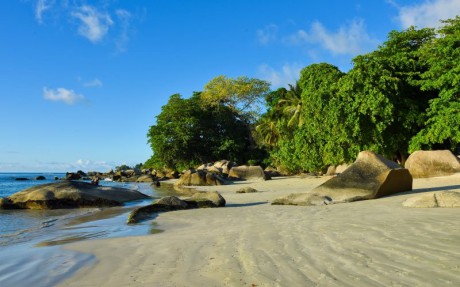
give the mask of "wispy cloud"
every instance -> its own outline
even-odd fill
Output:
[[[257,30],[257,40],[260,44],[265,45],[269,44],[271,42],[275,41],[277,38],[277,34],[279,29],[277,25],[272,24],[266,26],[262,29]]]
[[[299,30],[294,34],[284,39],[286,42],[294,45],[315,44],[335,55],[356,55],[360,53],[366,52],[377,46],[379,42],[378,40],[374,39],[367,33],[365,23],[363,20],[357,20],[355,19],[346,25],[342,26],[336,32],[327,30],[321,22],[314,22],[308,31],[303,30]]]
[[[118,21],[120,28],[119,35],[115,42],[116,46],[118,52],[123,52],[126,50],[126,46],[129,40],[129,33],[131,18],[132,17],[131,13],[127,11],[122,9],[119,9],[115,11],[119,22]]]
[[[84,101],[85,97],[83,95],[75,93],[73,90],[69,90],[64,88],[50,89],[44,86],[43,91],[43,97],[45,100],[56,101],[60,101],[70,105],[74,104],[78,102]]]
[[[435,28],[440,26],[441,24],[440,20],[444,20],[449,18],[453,18],[457,15],[460,15],[460,0],[429,0],[419,4],[400,6],[393,1],[389,2],[394,5],[399,11],[398,20],[403,28],[407,28],[411,26],[417,26],[418,28],[431,27]]]
[[[43,13],[47,10],[48,10],[54,5],[55,1],[56,0],[38,0],[35,7],[35,16],[37,21],[41,24],[43,23]]]
[[[103,85],[103,83],[97,78],[91,81],[86,82],[82,85],[85,87],[102,87]]]
[[[74,164],[70,164],[68,168],[73,168],[74,170],[95,171],[107,171],[113,168],[114,168],[115,164],[113,162],[99,161],[84,159],[78,159]]]
[[[291,64],[286,63],[278,70],[266,64],[260,65],[258,69],[258,73],[261,78],[271,83],[273,87],[286,87],[290,84],[294,84],[297,79],[299,78],[301,69],[302,69],[302,65],[295,63]]]
[[[65,172],[69,171],[70,172],[79,170],[88,171],[97,171],[104,172],[114,168],[117,164],[113,162],[80,159],[75,162],[48,162],[40,161],[23,163],[17,162],[0,162],[0,172]]]
[[[115,46],[116,52],[120,53],[126,51],[133,30],[133,22],[143,21],[145,10],[138,10],[135,14],[125,9],[116,8],[115,1],[108,0],[92,1],[91,5],[85,3],[90,1],[77,0],[73,1],[63,0],[64,1],[48,0],[31,0],[34,6],[35,19],[41,25],[48,19],[43,16],[47,13],[52,14],[54,21],[52,22],[61,24],[63,19],[74,28],[76,27],[78,34],[93,43],[99,43],[105,39],[104,43],[111,43]]]
[[[85,5],[78,8],[70,14],[71,16],[79,20],[80,22],[78,30],[79,34],[86,38],[94,43],[98,42],[104,38],[113,22],[109,14],[105,12],[100,12],[94,7],[87,5]]]

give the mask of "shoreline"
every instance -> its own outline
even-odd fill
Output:
[[[135,225],[126,225],[126,220],[130,211],[138,206],[148,204],[150,200],[145,200],[128,203],[120,207],[100,208],[65,209],[57,210],[26,210],[17,212],[35,213],[52,213],[49,225],[34,227],[34,234],[18,241],[0,247],[0,286],[53,286],[73,275],[77,270],[89,268],[96,262],[95,256],[86,252],[77,252],[64,249],[66,245],[70,243],[104,238],[146,235],[160,232],[155,225],[149,222]],[[136,183],[138,189],[149,195],[156,193],[161,196],[165,191],[153,191],[149,183]]]
[[[311,285],[328,286],[388,286],[392,285],[455,286],[455,282],[460,282],[460,214],[456,208],[406,208],[401,205],[403,201],[417,193],[448,189],[460,191],[460,173],[450,176],[414,180],[414,190],[379,199],[316,207],[288,206],[271,206],[272,199],[292,193],[307,191],[325,181],[330,177],[308,178],[289,177],[257,182],[237,182],[231,185],[204,187],[196,187],[200,190],[218,190],[227,201],[226,208],[177,211],[159,214],[155,219],[158,228],[165,231],[154,235],[124,237],[84,241],[65,245],[63,249],[93,254],[98,262],[90,267],[84,267],[62,282],[57,286],[144,286],[149,283],[158,286],[261,286]],[[235,194],[236,189],[249,185],[263,192],[244,194]]]

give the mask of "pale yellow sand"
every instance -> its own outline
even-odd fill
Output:
[[[328,178],[292,178],[205,188],[209,190],[218,190],[227,199],[228,207],[217,209],[205,209],[180,211],[161,214],[155,219],[163,233],[146,236],[88,241],[67,245],[69,249],[95,254],[99,262],[95,265],[81,270],[60,286],[399,286],[460,286],[460,209],[422,209],[404,208],[401,203],[416,192],[427,192],[445,189],[460,191],[460,173],[453,176],[414,180],[414,192],[380,199],[320,207],[275,206],[269,204],[274,198],[294,192],[307,191],[323,182]],[[247,185],[265,192],[251,194],[235,194],[234,190]]]

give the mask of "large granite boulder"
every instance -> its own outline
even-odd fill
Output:
[[[145,220],[150,219],[158,213],[163,212],[198,208],[215,207],[225,207],[225,199],[217,192],[198,192],[193,196],[184,200],[174,196],[167,196],[153,202],[152,204],[134,209],[128,216],[127,224],[136,223]]]
[[[248,166],[244,165],[242,166],[232,167],[228,175],[228,178],[234,180],[253,180],[251,181],[260,180],[265,180],[270,179],[268,175],[267,176],[261,166]]]
[[[402,168],[396,163],[388,160],[381,156],[369,151],[360,152],[355,162],[342,173],[334,177],[307,193],[292,194],[286,197],[276,199],[272,204],[303,205],[322,205],[378,198],[400,192],[412,190],[412,177],[407,169]]]
[[[144,174],[140,176],[139,176],[136,181],[137,182],[147,182],[151,183],[155,181],[155,178],[150,174]]]
[[[139,192],[123,188],[99,186],[84,182],[70,181],[63,181],[56,183],[51,183],[32,187],[16,193],[2,200],[0,204],[0,208],[7,209],[49,209],[70,208],[93,207],[118,206],[125,202],[149,198],[150,197]]]
[[[218,168],[220,170],[222,174],[227,175],[228,175],[231,169],[232,168],[237,166],[237,163],[231,161],[225,160],[219,160],[221,161],[217,161],[214,163],[214,167]]]
[[[416,151],[410,155],[405,164],[405,168],[407,168],[410,172],[414,178],[421,178],[441,176],[445,176],[460,172],[460,161],[451,151],[447,150],[441,150],[425,151],[419,150],[421,151]]]
[[[408,198],[407,200],[403,202],[403,206],[407,207],[424,208],[447,207],[460,207],[460,192],[445,190],[447,191],[442,191],[420,194],[413,197]]]
[[[216,191],[199,191],[195,193],[189,198],[184,200],[189,204],[189,205],[194,206],[196,202],[197,207],[224,207],[226,203],[225,199]]]
[[[207,172],[203,170],[196,170],[192,169],[184,172],[179,179],[179,180],[174,183],[174,185],[179,186],[209,186],[220,185],[224,184],[223,179],[216,174]]]

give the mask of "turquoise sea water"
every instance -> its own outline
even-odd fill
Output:
[[[90,254],[79,253],[61,249],[64,244],[83,240],[125,236],[145,235],[160,232],[154,221],[148,221],[133,225],[126,225],[127,216],[130,211],[136,207],[150,203],[151,199],[128,203],[119,207],[49,210],[0,210],[0,286],[26,286],[43,287],[53,286],[73,274],[81,268],[96,263],[95,258]],[[53,182],[55,176],[61,178],[66,174],[60,173],[0,173],[0,197],[4,197],[32,186]],[[147,183],[121,183],[100,181],[100,185],[111,185],[137,190],[154,198],[174,194],[166,184],[161,188],[154,187]],[[46,180],[34,180],[39,175],[45,176]],[[15,178],[28,178],[17,182]]]
[[[128,212],[137,206],[148,204],[151,199],[129,203],[122,207],[49,210],[0,210],[0,248],[28,242],[32,242],[38,246],[57,245],[75,241],[96,238],[119,236],[149,234],[154,229],[151,222],[133,226],[125,224]],[[0,197],[4,197],[32,186],[54,182],[54,176],[61,178],[66,174],[60,173],[0,173]],[[100,185],[113,185],[136,190],[153,197],[159,197],[169,192],[158,190],[146,183],[122,183],[101,181]],[[46,180],[34,180],[39,175],[45,176]],[[16,178],[27,178],[27,180],[16,180]]]

